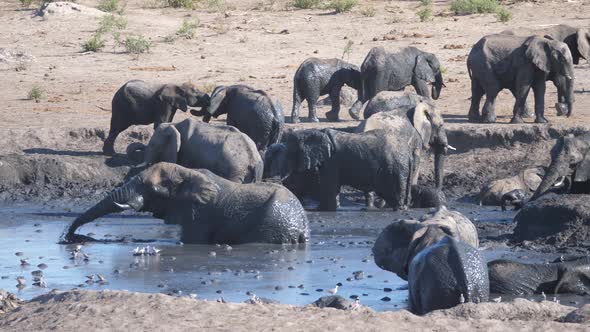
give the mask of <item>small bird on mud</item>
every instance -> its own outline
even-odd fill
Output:
[[[15,286],[20,289],[26,287],[26,279],[24,277],[20,276],[16,278],[16,280],[18,284]]]
[[[28,259],[20,259],[20,265],[22,266],[26,266],[30,265],[27,260]]]
[[[494,298],[491,300],[496,303],[500,303],[502,299],[501,295],[500,297]]]
[[[547,297],[545,293],[544,292],[543,290],[541,294],[544,302],[545,301],[547,300]]]
[[[101,282],[105,282],[106,280],[106,278],[100,274],[96,274],[97,279]]]
[[[338,289],[338,285],[334,286],[336,287],[327,290],[327,292],[331,294],[331,295],[335,295],[337,293]]]
[[[462,304],[465,303],[465,299],[463,293],[461,293],[459,298],[459,302]]]

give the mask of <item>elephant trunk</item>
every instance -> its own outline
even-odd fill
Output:
[[[567,80],[566,87],[565,96],[568,113],[567,112],[567,117],[571,116],[573,112],[573,105],[575,100],[574,95],[574,79],[573,78]]]
[[[568,169],[569,165],[566,159],[566,157],[560,154],[557,158],[553,160],[541,182],[539,186],[531,198],[531,200],[537,199],[539,197],[549,190],[556,182],[558,182],[559,178],[568,175]]]
[[[444,85],[443,80],[442,73],[439,72],[435,77],[435,80],[431,88],[431,93],[432,99],[438,99],[440,96],[441,91]]]
[[[435,185],[437,189],[441,190],[442,188],[444,177],[444,171],[445,151],[445,147],[439,146],[435,148],[434,170],[435,180]]]
[[[110,192],[105,198],[78,217],[68,226],[62,237],[62,243],[69,243],[76,242],[77,236],[76,238],[75,232],[78,228],[103,216],[111,213],[120,212],[131,207],[138,209],[143,208],[143,198],[135,191],[135,184],[140,180],[136,177],[125,185]]]

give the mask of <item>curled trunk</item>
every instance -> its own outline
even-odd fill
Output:
[[[531,198],[533,200],[539,197],[548,191],[554,184],[558,182],[559,178],[568,175],[568,164],[564,156],[559,156],[554,160],[553,160],[541,182],[539,186]]]

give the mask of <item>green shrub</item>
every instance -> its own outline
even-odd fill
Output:
[[[358,1],[356,0],[332,0],[328,3],[327,7],[328,9],[332,9],[337,13],[341,13],[350,11],[353,7],[357,5]]]
[[[346,44],[343,49],[343,53],[341,58],[342,58],[343,60],[345,55],[349,57],[352,52],[354,43],[352,40],[348,40]]]
[[[193,9],[195,8],[196,4],[197,1],[193,0],[164,0],[164,5],[168,7],[178,8]]]
[[[122,43],[126,51],[126,52],[134,54],[140,54],[148,52],[152,45],[152,43],[144,37],[140,35],[141,36],[128,36]]]
[[[227,6],[225,0],[208,0],[207,2],[207,6],[210,12],[224,12],[227,10]]]
[[[37,2],[34,0],[19,0],[22,6],[26,8],[30,7],[33,3],[33,2]]]
[[[119,7],[119,3],[118,0],[102,0],[98,6],[97,8],[102,11],[105,12],[113,12],[117,11]]]
[[[465,15],[479,13],[494,13],[498,9],[498,4],[496,0],[453,0],[450,7],[451,11],[458,15]]]
[[[426,5],[428,6],[423,6],[417,13],[417,14],[419,17],[421,22],[424,22],[428,20],[432,17],[433,13],[432,6],[430,5]]]
[[[372,17],[376,15],[376,11],[375,7],[369,6],[365,7],[363,7],[360,11],[363,16],[368,17]]]
[[[190,39],[194,38],[195,31],[198,25],[198,22],[185,19],[183,22],[182,26],[176,31],[175,35],[181,38]]]
[[[105,42],[102,38],[101,34],[97,33],[96,34],[92,36],[89,40],[85,42],[82,46],[84,52],[96,52],[103,48],[105,46]]]
[[[112,14],[103,16],[103,17],[99,23],[99,26],[96,32],[101,34],[109,32],[113,30],[124,30],[127,26],[127,22],[126,18],[121,16],[116,16]]]
[[[511,20],[512,16],[512,13],[507,9],[503,7],[499,7],[496,12],[496,16],[499,21],[505,23]]]
[[[293,4],[292,2],[293,7],[295,7],[301,9],[309,9],[314,8],[318,6],[320,2],[320,0],[293,0]]]
[[[28,98],[29,100],[33,100],[38,103],[43,96],[43,91],[39,86],[35,85],[31,88],[31,89],[28,94]]]
[[[423,6],[428,6],[432,5],[432,0],[421,0],[422,7]]]

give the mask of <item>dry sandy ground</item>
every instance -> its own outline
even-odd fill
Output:
[[[521,299],[511,303],[464,304],[452,309],[433,312],[423,317],[417,316],[405,311],[375,313],[370,309],[361,308],[355,311],[346,311],[273,304],[248,304],[208,302],[157,294],[132,293],[121,291],[73,291],[43,295],[0,317],[0,330],[13,331],[38,331],[47,330],[74,331],[82,328],[86,331],[197,331],[203,330],[228,331],[515,331],[587,331],[590,327],[587,323],[577,324],[556,322],[575,309],[547,301],[539,303]]]

